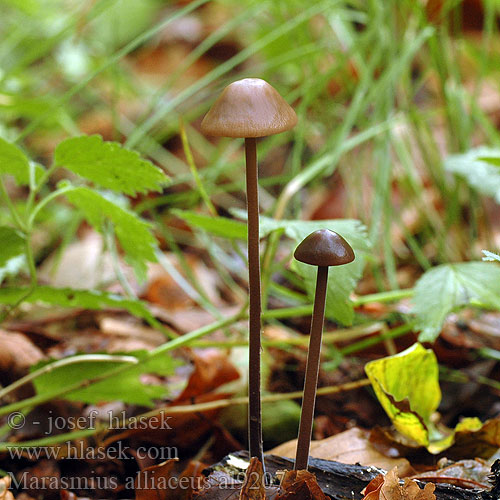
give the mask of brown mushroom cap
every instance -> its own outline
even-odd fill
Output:
[[[341,236],[335,232],[327,229],[320,229],[307,236],[297,247],[294,253],[294,257],[299,261],[308,264],[318,266],[336,266],[346,264],[352,262],[355,258],[354,251],[347,241]]]
[[[204,134],[215,136],[247,138],[268,136],[292,129],[297,124],[297,117],[294,111],[276,90],[264,80],[255,78],[247,78],[232,83],[226,87],[202,121],[201,129]]]

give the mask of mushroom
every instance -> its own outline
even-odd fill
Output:
[[[297,117],[294,111],[274,88],[264,80],[253,78],[247,78],[234,82],[226,87],[202,121],[201,129],[204,134],[215,136],[245,138],[247,207],[248,213],[248,252],[249,274],[249,447],[250,457],[257,457],[263,464],[260,387],[261,311],[259,229],[258,172],[256,146],[256,138],[276,134],[293,128],[297,122]]]
[[[353,250],[347,241],[341,236],[333,231],[326,229],[321,229],[310,234],[298,245],[293,256],[299,261],[311,265],[318,266],[316,288],[311,326],[302,405],[295,464],[295,470],[307,469],[312,431],[320,358],[328,277],[328,266],[338,266],[352,262],[355,257]]]

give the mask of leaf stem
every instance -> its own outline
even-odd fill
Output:
[[[109,252],[110,252],[113,266],[116,277],[121,285],[126,295],[131,299],[138,299],[135,293],[127,279],[120,265],[120,260],[116,246],[114,238],[114,231],[112,226],[110,222],[106,221],[104,230],[105,238]]]
[[[4,181],[2,177],[0,177],[0,191],[5,200],[6,203],[12,217],[13,221],[17,228],[25,234],[27,233],[27,229],[25,224],[22,220],[13,204],[13,203],[8,194]]]
[[[8,316],[25,300],[33,293],[36,288],[38,281],[36,266],[31,246],[30,237],[29,231],[25,236],[25,255],[29,270],[30,276],[30,284],[25,293],[19,297],[17,301],[5,310],[0,316],[0,323],[3,323]]]
[[[28,228],[32,228],[35,219],[39,212],[49,203],[56,198],[66,193],[75,189],[75,186],[65,186],[58,189],[50,194],[44,198],[36,205],[30,211],[28,218]]]

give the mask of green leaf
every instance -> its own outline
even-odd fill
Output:
[[[163,375],[171,375],[178,363],[168,354],[147,360],[147,351],[138,351],[125,354],[132,362],[135,357],[137,365],[120,374],[113,376],[84,388],[71,392],[64,396],[65,399],[90,403],[98,403],[117,400],[125,403],[152,406],[154,400],[165,396],[168,388],[164,385],[143,384],[140,379],[141,374],[152,373]],[[82,381],[89,381],[115,369],[123,364],[125,360],[109,361],[90,361],[81,356],[75,356],[75,363],[60,366],[36,378],[34,384],[37,394],[41,395],[54,393]],[[51,362],[45,362],[32,367],[34,371]]]
[[[366,232],[366,228],[360,221],[353,219],[337,219],[306,221],[298,220],[277,220],[264,216],[260,216],[260,237],[262,238],[266,236],[271,232],[279,229],[284,230],[285,234],[294,241],[297,245],[307,236],[314,231],[327,228],[336,232],[344,237],[351,245],[356,250],[365,252],[369,252],[371,248]]]
[[[379,401],[397,430],[405,436],[412,439],[420,446],[426,446],[429,453],[438,454],[448,449],[447,455],[457,460],[474,456],[488,459],[497,451],[500,444],[500,418],[483,423],[478,418],[463,418],[453,430],[440,425],[438,430],[431,417],[438,408],[441,400],[441,393],[439,385],[439,366],[433,350],[427,349],[417,343],[399,354],[372,361],[365,365],[365,370]]]
[[[134,196],[138,193],[145,193],[152,190],[160,192],[169,179],[161,169],[155,166],[150,162],[142,159],[138,153],[124,148],[116,142],[104,142],[100,136],[94,135],[67,139],[57,146],[55,152],[55,165],[64,167],[104,188],[111,189],[118,192]]]
[[[428,349],[417,343],[401,353],[366,363],[365,370],[379,401],[399,432],[411,438],[422,446],[428,446],[430,442],[429,429],[431,416],[437,409],[441,400],[441,393],[438,380],[439,369],[436,357],[432,350]]]
[[[0,284],[6,275],[17,271],[24,262],[25,237],[15,229],[5,226],[0,226],[0,240],[1,244],[0,251]]]
[[[487,308],[500,309],[500,267],[484,262],[468,262],[470,263],[448,264],[438,266],[426,272],[417,282],[413,299],[415,305],[414,309],[417,319],[416,327],[420,332],[419,341],[434,341],[439,334],[447,315],[455,309],[470,304],[479,305]]]
[[[463,154],[449,156],[445,162],[445,168],[450,171],[463,177],[469,185],[481,193],[485,195],[494,197],[498,204],[500,201],[500,163],[500,150],[484,147],[481,147],[470,150]]]
[[[326,316],[345,325],[351,325],[354,318],[354,311],[350,297],[362,275],[365,262],[364,256],[357,251],[355,261],[347,265],[332,267],[328,269],[329,275],[325,313]],[[317,272],[317,267],[309,265],[293,260],[291,265],[292,269],[304,278],[306,291],[312,302],[314,298]]]
[[[64,307],[73,307],[97,310],[108,308],[124,309],[134,316],[148,320],[153,319],[153,316],[144,302],[137,300],[127,299],[119,295],[98,291],[79,290],[67,288],[54,288],[47,286],[38,286],[28,296],[29,287],[14,287],[0,288],[0,304],[9,305],[15,304],[24,297],[26,302],[33,303],[40,303],[48,305],[58,305]]]
[[[87,221],[99,231],[104,233],[106,220],[111,221],[118,239],[126,256],[126,260],[133,266],[139,279],[143,281],[146,275],[147,267],[146,262],[156,262],[155,253],[158,247],[156,240],[151,232],[151,225],[140,218],[134,213],[124,208],[101,194],[87,187],[75,187],[65,194],[68,200],[82,211]]]
[[[232,239],[241,239],[243,240],[247,238],[247,233],[246,224],[235,220],[224,217],[217,217],[205,215],[190,211],[178,210],[172,210],[173,214],[187,222],[190,226],[205,230],[206,231],[217,236]]]
[[[363,273],[366,255],[371,248],[366,232],[365,226],[358,220],[342,219],[307,221],[295,220],[277,220],[264,216],[260,216],[260,238],[265,237],[274,231],[283,231],[285,235],[293,240],[296,247],[306,236],[314,231],[325,228],[330,229],[340,234],[348,241],[355,251],[356,258],[354,262],[343,266],[331,267],[329,271],[328,292],[325,312],[326,316],[345,325],[352,324],[354,313],[350,297]],[[191,217],[192,212],[183,212],[188,214],[185,220],[212,233],[220,230],[221,236],[225,236],[225,231],[231,232],[231,237],[246,238],[245,225],[236,226],[235,221],[230,221],[232,225],[224,227],[224,218],[214,218],[193,214],[197,217]],[[293,260],[291,265],[293,270],[303,277],[306,290],[311,300],[314,298],[317,268]],[[236,217],[246,220],[247,216],[246,212],[242,210],[231,210]],[[178,215],[183,218],[182,214]]]
[[[275,230],[283,230],[285,234],[294,241],[296,247],[305,237],[314,231],[326,228],[334,231],[343,236],[353,248],[356,256],[355,261],[346,265],[329,268],[328,290],[325,313],[328,317],[346,325],[352,324],[354,313],[350,297],[363,273],[366,255],[370,248],[365,228],[360,221],[347,219],[324,220],[314,221],[286,220],[279,221],[266,217],[261,217],[261,237],[266,235]],[[313,300],[315,291],[317,268],[292,260],[292,269],[304,278],[305,287],[309,297]]]
[[[0,226],[0,239],[1,243],[0,252],[0,268],[6,265],[9,260],[24,253],[25,243],[25,238],[20,232],[10,227],[4,226]]]
[[[30,181],[30,161],[20,148],[8,142],[4,139],[0,137],[0,174],[9,174],[13,176],[18,184],[25,185],[29,185]],[[32,164],[34,169],[35,181],[38,181],[43,173],[43,168],[37,164]]]
[[[473,456],[488,460],[496,453],[500,447],[500,418],[497,417],[482,423],[476,418],[465,418],[459,422],[456,427],[453,436],[453,446],[447,451],[446,456],[453,460],[468,459]]]

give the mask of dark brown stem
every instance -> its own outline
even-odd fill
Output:
[[[312,431],[315,404],[319,369],[325,306],[326,298],[328,275],[328,266],[318,267],[316,288],[314,306],[310,334],[310,339],[305,378],[300,424],[297,445],[297,449],[295,465],[295,470],[307,469]]]
[[[263,464],[262,426],[261,421],[260,373],[261,351],[261,302],[260,279],[259,222],[258,175],[256,144],[256,138],[245,138],[245,143],[248,222],[248,251],[249,273],[249,404],[249,449],[250,457],[257,457]]]

